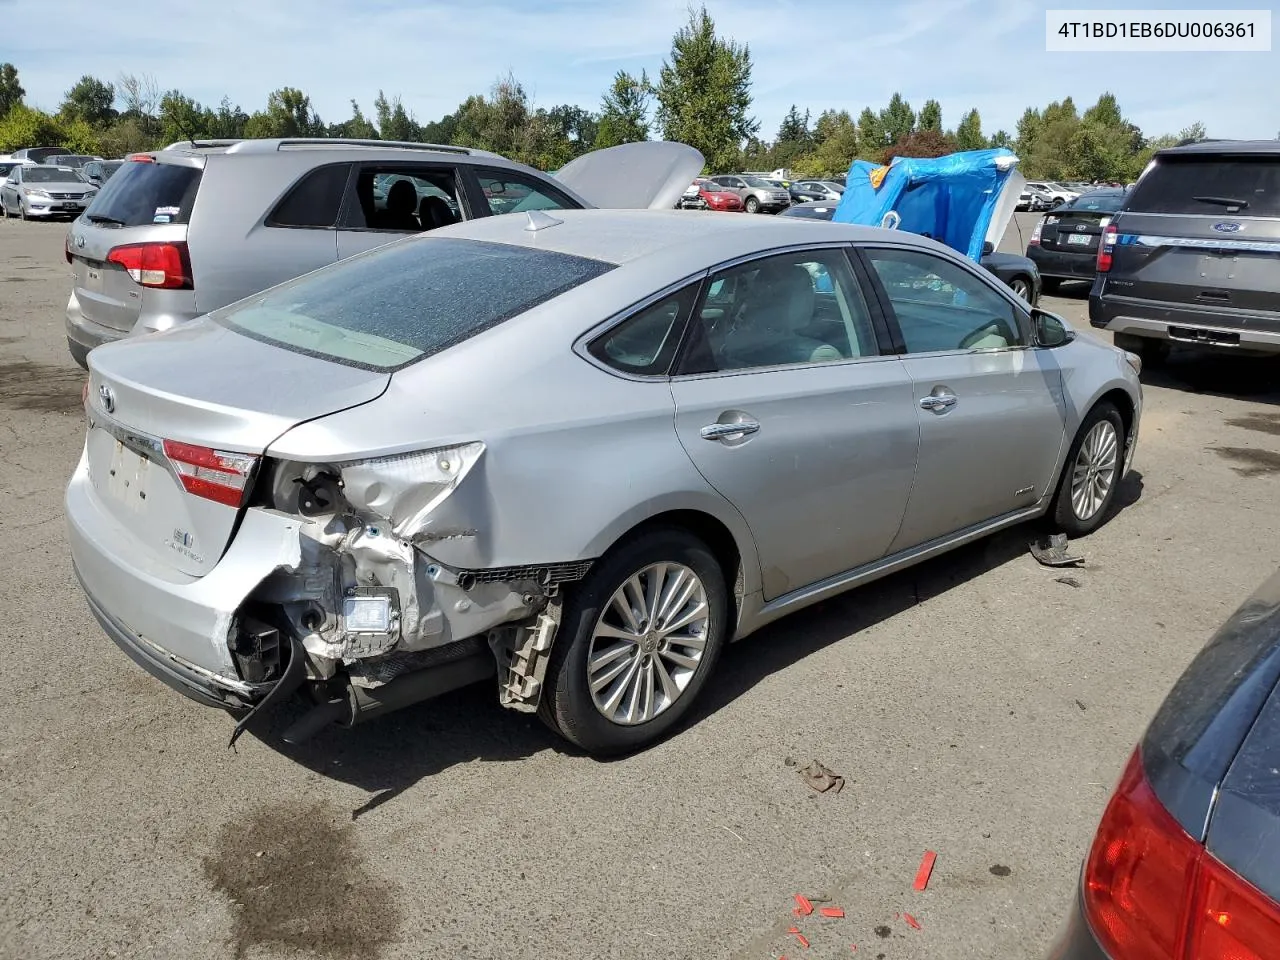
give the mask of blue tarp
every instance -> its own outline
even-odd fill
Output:
[[[901,218],[898,229],[930,236],[978,261],[982,255],[984,241],[1004,185],[1016,167],[1007,161],[1000,170],[996,158],[1015,156],[1008,148],[959,152],[938,158],[895,158],[877,189],[872,186],[871,175],[879,165],[855,159],[849,171],[845,190],[832,220],[838,222],[880,226],[886,213],[894,210]]]

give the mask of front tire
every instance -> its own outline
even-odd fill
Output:
[[[1013,293],[1026,301],[1033,306],[1035,305],[1032,299],[1032,285],[1029,279],[1021,274],[1012,278],[1008,284]]]
[[[754,214],[758,213],[760,204],[756,197],[752,196],[745,201],[745,209],[747,213]]]
[[[1068,452],[1050,514],[1057,528],[1071,537],[1085,536],[1098,528],[1104,521],[1112,504],[1122,475],[1126,439],[1123,419],[1115,405],[1106,400],[1095,406],[1084,419]]]
[[[545,723],[574,744],[597,756],[619,755],[645,747],[667,734],[687,713],[716,664],[729,630],[729,606],[724,574],[713,554],[701,540],[678,528],[659,528],[632,537],[614,548],[568,596],[547,673],[539,714]]]
[[[19,197],[19,216],[22,221],[28,221],[29,217],[26,206],[22,199]]]

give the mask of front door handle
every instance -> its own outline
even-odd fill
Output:
[[[919,402],[920,407],[926,410],[937,412],[943,411],[955,405],[958,399],[954,394],[932,394],[921,399]]]
[[[716,441],[725,440],[735,440],[757,432],[760,428],[759,422],[752,420],[744,420],[736,422],[719,422],[707,425],[701,428],[700,435],[703,439]]]

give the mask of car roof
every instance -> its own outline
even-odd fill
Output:
[[[383,153],[401,157],[407,154],[417,156],[423,155],[453,158],[460,156],[482,157],[488,160],[507,159],[489,151],[441,144],[337,138],[258,138],[254,139],[218,139],[177,141],[163,148],[162,152],[202,156],[213,154],[236,155],[258,155],[299,151],[335,152],[365,155]]]
[[[1280,140],[1207,140],[1159,150],[1154,156],[1158,158],[1174,156],[1201,155],[1280,155]]]
[[[586,210],[539,211],[561,222],[530,230],[532,218],[518,214],[484,217],[433,231],[426,236],[447,236],[542,249],[622,265],[656,255],[678,253],[692,269],[703,269],[727,260],[769,250],[803,243],[882,240],[904,241],[930,247],[939,246],[913,234],[851,224],[833,224],[818,235],[811,220],[758,216],[731,216],[720,213],[669,210]]]

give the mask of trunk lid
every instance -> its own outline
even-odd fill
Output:
[[[251,486],[257,460],[273,440],[297,424],[371,401],[384,391],[391,375],[335,363],[281,349],[238,334],[205,318],[167,332],[101,346],[90,353],[87,410],[90,422],[86,447],[90,479],[104,507],[147,546],[149,562],[199,577],[213,568],[229,543],[241,508],[188,492],[180,476],[186,468],[165,451],[164,440],[246,456]]]
[[[702,154],[687,144],[662,141],[645,141],[592,151],[572,160],[553,175],[594,207],[612,209],[669,209],[674,207],[692,181],[701,172],[705,162]]]
[[[83,215],[73,224],[66,244],[72,267],[74,292],[85,319],[125,334],[133,329],[147,301],[154,299],[168,301],[181,291],[145,287],[134,281],[123,265],[107,261],[112,250],[123,245],[146,243],[185,244],[189,219],[202,176],[203,158],[157,154],[154,160],[126,162],[104,185]]]
[[[1067,209],[1046,215],[1041,228],[1040,246],[1045,249],[1096,256],[1103,230],[1112,220],[1114,212]]]

